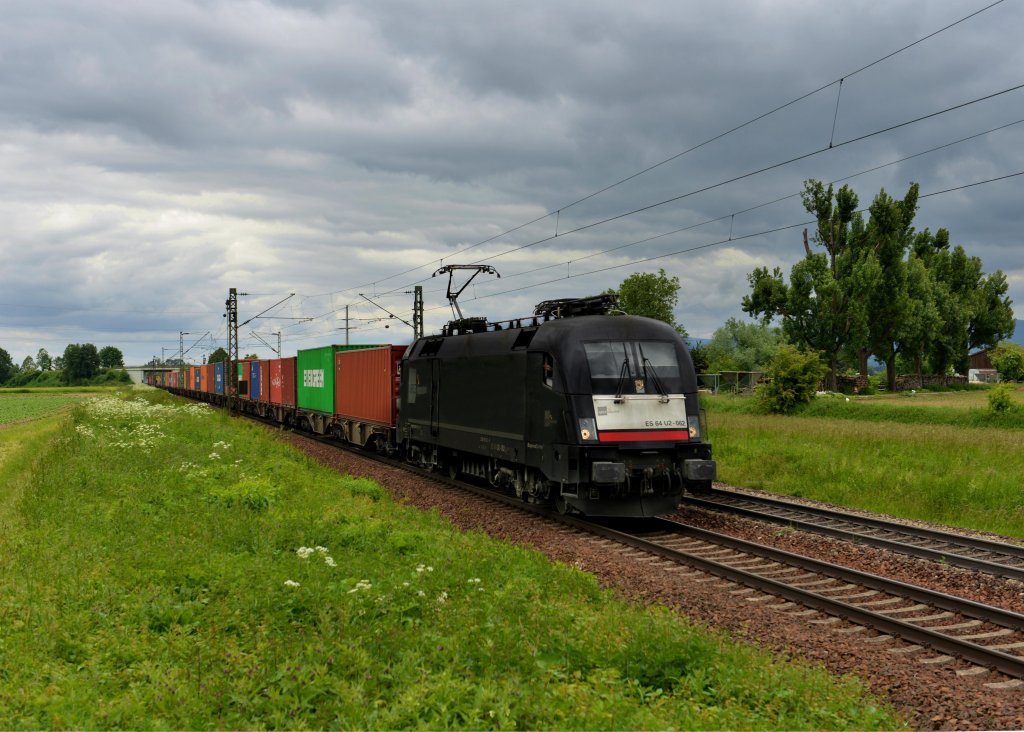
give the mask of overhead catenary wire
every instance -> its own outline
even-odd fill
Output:
[[[1024,88],[1022,83],[943,108],[935,111],[836,143],[830,147],[823,147],[708,185],[618,214],[584,224],[559,234],[559,239],[654,209],[702,193],[807,159],[899,129],[989,100]],[[477,260],[473,263],[486,262],[555,240],[555,236],[547,236]],[[423,278],[377,294],[379,296],[395,293],[431,279]],[[339,311],[334,309],[312,317],[317,320]],[[994,128],[1002,129],[1020,121]],[[937,149],[956,143],[949,143]]]
[[[469,301],[505,295],[548,284],[623,268],[719,246],[742,240],[750,239],[814,224],[817,220],[809,220],[735,237],[731,239],[726,238],[676,251],[651,256],[564,277],[557,278],[543,282],[534,283],[518,288],[510,289],[469,298]],[[1024,170],[1017,172],[960,185],[919,195],[919,200],[1009,179],[1024,175]],[[870,210],[866,207],[858,210],[858,214]],[[441,309],[441,305],[430,310]]]
[[[800,95],[771,109],[688,148],[564,205],[558,207],[542,215],[458,250],[380,279],[332,292],[311,296],[316,297],[347,293],[379,284],[462,254],[539,222],[553,215],[560,216],[563,211],[580,204],[702,148],[769,117],[852,77],[857,75],[953,28],[1005,2],[1004,0],[995,1],[913,41],[867,63],[856,69]],[[554,236],[561,237],[566,233],[558,233]],[[837,98],[836,117],[838,114],[838,102]]]

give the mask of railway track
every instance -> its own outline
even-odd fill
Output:
[[[685,497],[684,505],[736,515],[777,524],[850,542],[870,546],[1024,582],[1024,547],[924,528],[833,510],[807,506],[770,498],[723,490],[715,490],[709,494]]]
[[[686,565],[744,587],[733,591],[734,598],[760,602],[781,598],[777,609],[830,616],[808,621],[819,625],[833,625],[847,619],[855,627],[836,630],[840,633],[876,631],[879,635],[864,639],[866,643],[895,643],[898,638],[905,644],[891,649],[893,653],[921,654],[922,664],[952,663],[959,658],[973,665],[956,673],[967,676],[993,669],[1013,678],[992,685],[996,688],[1024,688],[1024,615],[730,537],[662,518],[647,522],[641,532],[625,532],[569,517],[561,517],[562,521],[577,522],[582,530],[595,531],[612,541],[628,545],[674,563]]]

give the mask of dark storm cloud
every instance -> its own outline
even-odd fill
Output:
[[[679,316],[693,334],[706,335],[739,310],[747,272],[760,265],[789,267],[802,252],[799,230],[742,238],[807,218],[797,197],[732,217],[728,215],[799,191],[805,178],[837,179],[1024,116],[1024,93],[1009,95],[701,193],[683,194],[1019,83],[1024,58],[1015,34],[1024,13],[1009,1],[880,65],[845,79],[833,134],[837,86],[578,205],[565,205],[849,72],[972,11],[960,4],[647,3],[580,2],[551,3],[235,1],[124,4],[97,2],[8,3],[0,33],[0,213],[8,224],[0,240],[2,299],[19,306],[0,310],[0,344],[18,354],[121,333],[131,361],[177,345],[178,330],[220,332],[227,287],[249,291],[242,312],[255,313],[292,291],[300,293],[282,308],[291,317],[331,314],[311,323],[265,322],[265,329],[283,327],[294,348],[335,337],[346,303],[366,339],[408,335],[368,320],[380,314],[358,291],[407,314],[411,285],[428,288],[428,326],[438,327],[446,315],[443,283],[429,277],[441,258],[558,208],[561,212],[461,255],[467,262],[526,247],[492,260],[504,277],[467,290],[469,308],[499,317],[526,312],[539,299],[604,290],[633,271],[665,268],[684,282]],[[952,239],[1010,274],[1014,299],[1024,299],[1024,263],[1018,253],[1020,179],[923,200],[918,227],[951,228]],[[1024,125],[850,180],[865,207],[882,186],[896,196],[917,180],[925,193],[1024,169]],[[681,200],[572,234],[564,232],[676,196]],[[686,254],[630,263],[729,239],[736,241]]]

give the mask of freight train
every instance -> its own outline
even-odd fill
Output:
[[[452,476],[471,476],[532,502],[554,504],[560,511],[599,516],[644,517],[676,509],[684,493],[709,491],[717,469],[701,422],[695,371],[685,343],[671,326],[649,318],[604,314],[590,300],[544,302],[533,317],[491,324],[478,318],[453,321],[438,335],[421,338],[410,345],[332,346],[303,350],[291,358],[237,362],[238,387],[235,395],[222,363],[193,367],[170,375],[163,386],[180,395],[221,405],[231,399],[241,411],[391,455]]]

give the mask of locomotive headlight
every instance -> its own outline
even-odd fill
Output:
[[[579,426],[579,433],[582,441],[596,441],[598,438],[595,419],[591,418],[581,418],[578,420]]]
[[[689,425],[689,438],[692,440],[700,440],[700,431],[699,424],[695,421]]]

